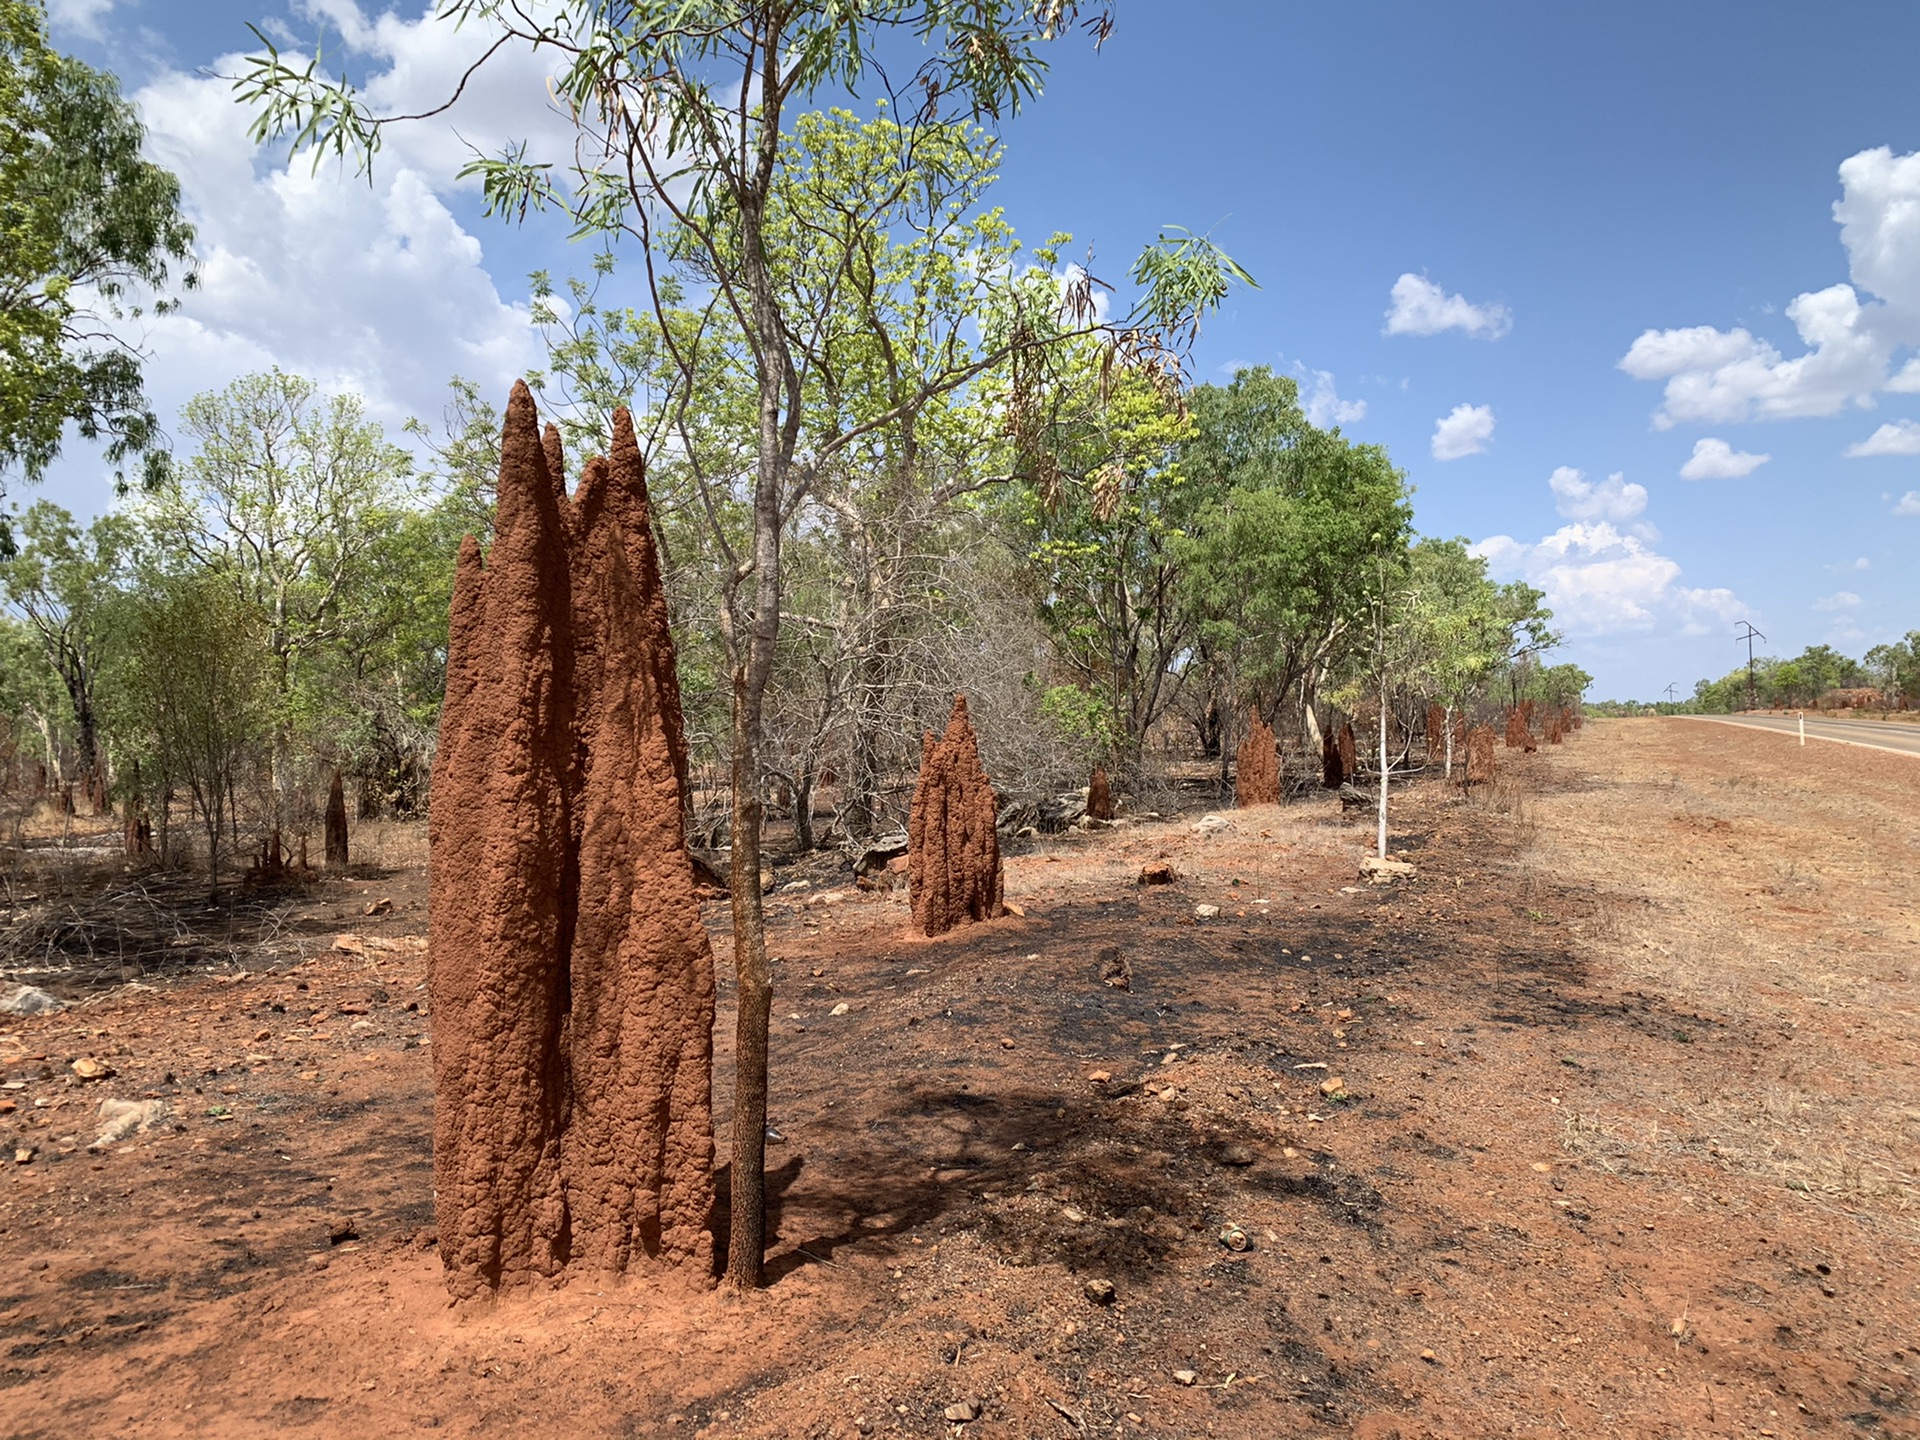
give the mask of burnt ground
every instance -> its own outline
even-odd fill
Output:
[[[476,1313],[448,1308],[433,1247],[422,870],[399,863],[244,904],[178,966],[141,948],[137,982],[90,962],[30,977],[81,1003],[0,1026],[9,1111],[0,1114],[0,1404],[16,1437],[412,1433],[632,1436],[1918,1435],[1915,1195],[1914,848],[1920,848],[1920,764],[1833,747],[1817,755],[1714,727],[1602,722],[1538,757],[1500,753],[1504,780],[1471,803],[1433,782],[1398,799],[1393,844],[1418,876],[1383,888],[1355,877],[1368,834],[1325,799],[1062,839],[1008,862],[1008,895],[1026,914],[928,942],[909,933],[903,893],[865,894],[815,861],[810,886],[771,897],[776,972],[770,1288],[752,1297],[583,1278]],[[88,1151],[102,1097],[166,1099],[173,1111],[160,1130]],[[716,1113],[727,1114],[732,1012],[723,980]],[[1140,866],[1165,859],[1178,883],[1139,887]],[[725,977],[725,902],[708,909]],[[76,1058],[115,1072],[81,1082]]]

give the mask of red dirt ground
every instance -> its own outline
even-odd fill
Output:
[[[38,1148],[0,1182],[0,1396],[10,1436],[1026,1436],[1917,1435],[1914,927],[1920,762],[1672,721],[1595,722],[1552,753],[1503,756],[1501,782],[1471,805],[1424,784],[1397,801],[1393,845],[1420,873],[1397,887],[1367,888],[1353,877],[1367,836],[1326,797],[1236,817],[1204,834],[1191,816],[1058,841],[1006,864],[1015,917],[927,941],[911,934],[904,893],[865,895],[839,875],[776,896],[772,1285],[763,1294],[671,1299],[641,1284],[572,1283],[476,1310],[449,1307],[431,1237],[431,1094],[422,989],[425,875],[409,869],[314,888],[241,974],[151,976],[54,1015],[0,1024],[9,1141]],[[88,1153],[98,1100],[166,1097],[175,1128]],[[730,987],[722,986],[716,1113],[728,1114]],[[1131,989],[1104,986],[1099,951],[1116,946],[1131,965]],[[1181,874],[1175,886],[1135,887],[1139,866],[1165,857]],[[109,1080],[71,1079],[79,1057],[113,1066]],[[725,976],[725,902],[707,914]]]

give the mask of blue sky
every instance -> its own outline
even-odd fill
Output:
[[[1320,419],[1389,449],[1413,480],[1420,529],[1479,542],[1500,574],[1542,584],[1598,696],[1650,695],[1736,665],[1735,622],[1751,617],[1781,654],[1826,641],[1852,653],[1920,625],[1920,232],[1920,114],[1912,81],[1920,5],[1868,4],[1215,3],[1121,0],[1118,29],[1098,56],[1076,40],[1058,48],[1046,98],[1006,129],[1009,155],[997,199],[1028,238],[1071,229],[1109,279],[1166,223],[1208,231],[1259,279],[1208,326],[1195,360],[1200,379],[1256,362],[1297,374]],[[445,128],[398,140],[373,186],[255,157],[212,67],[251,44],[244,23],[274,17],[308,39],[321,23],[383,97],[417,101],[454,73],[473,42],[420,19],[425,0],[404,0],[391,12],[345,0],[55,0],[61,43],[122,75],[150,124],[153,154],[182,174],[207,256],[204,291],[151,335],[153,392],[163,408],[273,362],[364,393],[383,420],[435,415],[454,371],[497,389],[540,356],[524,320],[525,272],[585,266],[551,231],[514,232],[486,220],[453,178],[463,152]],[[506,68],[458,121],[467,138],[560,137],[532,64]],[[82,512],[109,503],[98,463],[76,453],[47,491]]]

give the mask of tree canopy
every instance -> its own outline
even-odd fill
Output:
[[[0,0],[0,496],[9,473],[36,482],[57,455],[69,422],[88,440],[104,440],[107,462],[151,485],[164,476],[168,453],[159,420],[146,401],[140,353],[112,322],[140,315],[143,304],[162,312],[177,302],[167,294],[170,284],[193,288],[192,227],[182,218],[178,180],[140,155],[144,131],[114,78],[50,47],[43,8],[36,0]]]

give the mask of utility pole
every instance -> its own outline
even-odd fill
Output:
[[[1676,704],[1676,693],[1678,689],[1677,683],[1669,683],[1664,692],[1668,699],[1670,705]]]
[[[1747,710],[1756,708],[1755,662],[1753,648],[1754,639],[1766,640],[1766,636],[1747,621],[1743,620],[1744,634],[1737,635],[1736,640],[1745,640],[1749,653],[1748,666],[1749,672],[1748,699]]]

